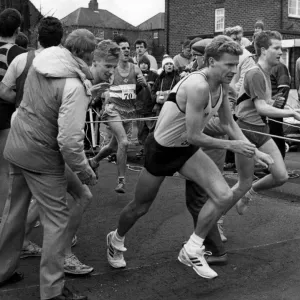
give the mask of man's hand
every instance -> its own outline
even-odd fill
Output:
[[[294,113],[293,117],[295,117],[293,118],[299,121],[300,121],[300,110],[295,110]]]
[[[235,153],[241,154],[247,157],[251,158],[253,157],[255,153],[256,147],[255,145],[249,142],[241,140],[231,140],[230,143],[229,150],[230,150]]]
[[[97,163],[93,158],[89,158],[91,159],[88,159],[89,164],[92,169],[96,175],[97,180],[98,178],[98,173],[99,163]]]
[[[286,98],[284,98],[282,93],[280,93],[276,95],[273,97],[273,101],[274,99],[275,101],[273,105],[273,107],[279,108],[280,109],[284,107],[285,99]]]
[[[100,83],[95,85],[90,88],[91,94],[92,92],[92,97],[94,98],[100,94],[100,95],[109,89],[110,85],[109,83],[103,82],[104,83]]]
[[[137,75],[137,80],[138,84],[140,84],[142,86],[146,87],[147,85],[147,83],[145,78],[142,74],[138,74],[140,75]]]
[[[268,169],[270,168],[270,167],[274,162],[273,158],[271,156],[256,149],[254,158],[255,162],[259,164]]]
[[[88,168],[86,171],[78,173],[77,175],[80,180],[82,183],[87,185],[92,186],[97,184],[97,177],[95,173],[92,169],[93,168],[89,167]]]

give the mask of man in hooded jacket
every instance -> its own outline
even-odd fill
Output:
[[[85,155],[83,146],[86,111],[91,99],[90,91],[92,76],[87,65],[92,63],[92,54],[95,48],[95,39],[92,33],[84,29],[79,29],[72,32],[67,38],[65,44],[66,48],[59,46],[46,49],[35,58],[26,80],[23,98],[11,128],[4,151],[4,156],[10,163],[10,171],[9,192],[4,211],[0,231],[0,285],[5,283],[14,276],[18,263],[23,241],[28,207],[32,196],[36,199],[39,205],[40,217],[44,230],[43,249],[40,268],[40,289],[41,299],[71,299],[84,300],[88,297],[73,294],[64,284],[64,253],[66,246],[66,240],[69,215],[66,199],[67,181],[65,175],[65,162],[84,184],[93,185],[97,182],[95,174],[91,168]],[[20,251],[10,251],[16,248]]]

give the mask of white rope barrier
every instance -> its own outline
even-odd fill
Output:
[[[299,143],[300,143],[300,138],[299,140],[291,138],[288,138],[280,136],[264,133],[256,131],[245,129],[241,128],[242,131],[245,131],[254,133],[266,136],[275,137],[273,138],[283,139],[289,141],[293,141]]]
[[[300,129],[300,123],[297,125],[291,124],[286,122],[282,122],[271,118],[267,118],[271,121],[274,122],[284,125],[285,125],[289,127],[293,127],[298,129],[299,131]]]

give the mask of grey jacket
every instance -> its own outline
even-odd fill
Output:
[[[93,174],[84,152],[84,128],[87,108],[90,101],[89,89],[91,85],[83,71],[89,69],[84,62],[74,56],[65,48],[59,46],[45,49],[35,58],[28,74],[24,89],[23,99],[11,127],[4,152],[4,157],[11,162],[25,169],[40,173],[53,174],[63,174],[66,162],[80,179],[86,179]]]

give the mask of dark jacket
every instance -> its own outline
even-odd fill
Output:
[[[136,104],[136,110],[137,114],[151,114],[154,106],[151,95],[151,90],[158,76],[158,74],[150,70],[151,71],[143,72],[144,77],[145,77],[148,84],[148,86],[146,87],[142,87],[142,89],[137,93]]]
[[[165,73],[165,71],[162,72],[156,80],[154,85],[152,88],[151,93],[153,104],[155,105],[154,109],[157,115],[160,112],[162,105],[157,103],[156,102],[157,95],[155,94],[159,91],[167,91],[172,90],[175,85],[180,81],[180,77],[178,71],[177,72],[176,70],[171,73]]]

